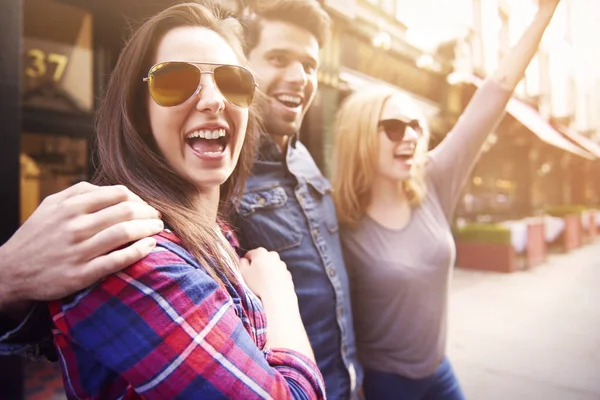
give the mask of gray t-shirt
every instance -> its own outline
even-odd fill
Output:
[[[413,210],[411,218],[406,227],[397,231],[385,228],[366,215],[354,230],[342,229],[341,236],[345,259],[351,280],[353,313],[359,357],[364,367],[397,374],[415,379],[431,376],[437,369],[445,356],[447,307],[449,280],[455,257],[455,247],[450,228],[450,222],[464,183],[470,173],[487,135],[492,131],[502,115],[510,94],[489,79],[477,92],[455,127],[441,144],[430,153],[430,161],[426,169],[427,194],[422,204]]]

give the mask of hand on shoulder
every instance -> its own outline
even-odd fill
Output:
[[[66,296],[91,285],[106,276],[132,264],[150,253],[157,242],[149,237],[163,230],[163,224],[157,211],[124,186],[96,186],[84,181],[55,194],[47,197],[30,217],[0,250],[0,306],[31,300],[53,300]]]

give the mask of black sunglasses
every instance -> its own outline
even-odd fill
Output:
[[[386,119],[379,121],[378,125],[383,129],[390,141],[397,142],[402,141],[406,133],[407,126],[409,127],[419,134],[422,134],[423,129],[418,119],[409,120],[391,119]]]

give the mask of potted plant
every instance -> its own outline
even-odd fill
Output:
[[[530,267],[542,263],[546,261],[547,247],[545,237],[545,226],[544,219],[535,217],[526,219],[527,225],[527,241],[525,259],[526,257],[527,266]]]
[[[593,209],[588,209],[582,216],[582,224],[584,229],[584,233],[588,242],[591,243],[595,241],[597,234],[597,226],[598,222],[597,219],[598,213],[597,215],[597,210]]]
[[[511,233],[510,229],[500,224],[489,224],[476,223],[472,224],[468,224],[462,227],[454,229],[454,234],[457,250],[456,265],[461,268],[509,273],[518,269],[516,252],[511,243]]]
[[[563,232],[558,238],[559,244],[566,253],[582,245],[582,231],[581,214],[587,209],[583,206],[577,205],[563,205],[561,206],[555,206],[551,207],[546,210],[547,214],[556,217],[562,218],[565,222],[565,228]]]

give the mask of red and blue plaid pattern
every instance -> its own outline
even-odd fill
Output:
[[[281,349],[266,349],[266,318],[258,299],[242,285],[226,281],[225,287],[219,285],[180,244],[179,240],[168,231],[155,236],[158,242],[156,249],[146,258],[73,297],[49,304],[55,327],[54,338],[62,368],[65,389],[69,398],[86,399],[138,398],[159,399],[325,399],[323,378],[314,362],[297,352]],[[235,245],[234,237],[225,230],[226,237]]]

